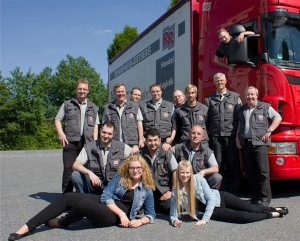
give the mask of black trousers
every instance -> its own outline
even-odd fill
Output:
[[[169,215],[170,213],[171,198],[166,200],[160,200],[160,198],[162,195],[158,189],[157,188],[154,192],[154,198],[155,210],[157,213],[161,213],[165,215]]]
[[[211,149],[213,150],[220,169],[219,172],[223,177],[222,185],[221,189],[228,191],[237,191],[239,187],[240,183],[239,159],[238,150],[235,141],[235,137],[231,136],[219,136],[217,137],[211,137],[209,143]]]
[[[49,205],[26,223],[30,231],[43,224],[47,224],[48,221],[52,219],[57,217],[65,211],[70,210],[68,214],[58,221],[60,226],[66,227],[70,224],[79,221],[85,217],[96,227],[106,227],[115,225],[121,222],[120,221],[119,217],[112,212],[106,205],[100,203],[100,196],[95,194],[75,193],[66,193],[59,199],[53,203]],[[128,214],[130,210],[121,202],[116,202],[117,206],[123,210],[124,212]]]
[[[63,151],[63,167],[62,186],[62,192],[64,193],[69,192],[73,192],[73,184],[71,178],[73,171],[72,167],[84,144],[83,138],[81,141],[71,142],[70,142],[64,146]]]
[[[259,205],[255,205],[251,204],[247,201],[242,200],[236,196],[230,193],[221,191],[220,193],[221,199],[221,203],[220,207],[215,207],[214,211],[210,219],[221,221],[236,223],[247,223],[259,221],[270,218],[272,218],[271,212],[275,212],[276,210],[275,208],[266,206]]]
[[[270,178],[269,167],[268,154],[268,150],[267,146],[256,146],[252,145],[252,143],[245,140],[245,142],[242,150],[243,156],[243,161],[245,166],[244,170],[245,170],[246,177],[249,184],[251,195],[252,198],[257,200],[264,199],[271,201],[272,194],[271,193]]]

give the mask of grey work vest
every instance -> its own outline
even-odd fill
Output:
[[[165,139],[171,136],[172,130],[172,114],[174,106],[171,102],[163,100],[160,106],[157,111],[155,109],[152,100],[140,105],[143,116],[143,119],[144,131],[146,131],[151,128],[155,128],[159,130],[162,139]]]
[[[105,168],[101,151],[101,145],[99,140],[85,144],[84,147],[87,153],[88,161],[85,165],[88,169],[95,173],[100,179],[103,184],[106,185],[113,178],[122,162],[124,160],[124,156],[125,144],[116,140],[112,140],[111,145],[108,151],[109,151],[107,158],[107,162]]]
[[[238,124],[237,115],[238,108],[239,94],[231,91],[227,91],[222,100],[220,100],[219,96],[215,93],[206,98],[206,103],[208,107],[208,119],[207,124],[208,122],[208,136],[236,136],[237,124]]]
[[[210,148],[207,147],[205,148],[201,146],[195,153],[191,162],[193,171],[194,175],[195,174],[199,173],[201,170],[209,168],[208,161],[209,158],[213,152]],[[192,151],[189,141],[175,145],[175,157],[178,163],[183,160],[189,160],[189,156]]]
[[[191,108],[186,103],[176,109],[176,116],[178,125],[176,129],[180,129],[182,134],[180,140],[181,142],[189,140],[189,133],[191,129],[194,125],[198,125],[202,127],[204,130],[204,140],[208,142],[208,137],[206,127],[206,123],[208,108],[207,106],[201,103],[197,102],[195,107]]]
[[[136,103],[132,101],[128,101],[125,105],[121,118],[121,126],[124,139],[126,144],[131,145],[138,145],[139,139],[137,125],[137,116],[139,108],[139,104]],[[106,119],[114,123],[116,131],[114,136],[113,139],[118,140],[120,140],[120,117],[117,108],[116,102],[114,101],[105,106],[104,112],[103,115]]]
[[[269,126],[268,117],[268,110],[270,106],[270,104],[262,102],[258,102],[251,114],[249,120],[250,132],[251,130],[252,144],[255,145],[268,145],[268,143],[266,143],[261,140],[263,136],[266,132]],[[239,123],[239,131],[238,135],[241,145],[245,144],[244,143],[244,139],[245,121],[244,113],[247,109],[247,103],[240,108],[238,115]]]
[[[156,188],[160,191],[161,195],[168,191],[171,191],[172,185],[172,173],[169,169],[169,164],[171,160],[172,156],[172,152],[171,150],[167,151],[167,152],[162,149],[162,145],[160,145],[158,153],[152,165],[152,159],[150,154],[146,146],[140,150],[140,153],[144,158],[152,170],[153,174],[153,176]]]
[[[64,120],[64,131],[69,142],[80,141],[81,137],[81,117],[80,104],[79,104],[77,99],[73,97],[73,99],[65,101],[64,104],[65,117]],[[85,138],[85,142],[89,142],[93,141],[94,128],[96,124],[96,120],[99,108],[93,103],[91,101],[87,100],[87,108],[86,108],[84,124],[83,131],[83,135]]]

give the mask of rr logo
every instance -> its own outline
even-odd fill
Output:
[[[175,24],[173,24],[173,25],[169,27],[169,26],[164,29],[163,32],[163,50],[168,49],[170,49],[174,47],[175,43]]]

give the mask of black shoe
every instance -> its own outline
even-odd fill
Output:
[[[258,205],[266,206],[270,206],[270,200],[266,199],[261,199],[258,203]]]
[[[287,207],[277,207],[274,209],[281,208],[281,210],[276,210],[276,213],[277,211],[280,215],[280,217],[282,217],[288,214],[289,212]]]
[[[18,240],[24,237],[33,234],[29,231],[27,232],[23,233],[25,234],[20,234],[14,233],[10,234],[10,237],[9,235],[8,241],[11,241]]]
[[[264,199],[264,198],[262,199],[251,199],[250,202],[252,204],[266,206],[270,206],[270,201],[268,199]]]

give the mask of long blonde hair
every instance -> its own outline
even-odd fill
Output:
[[[155,190],[155,186],[153,178],[151,169],[147,163],[141,155],[135,154],[136,155],[132,155],[125,159],[121,165],[118,170],[118,174],[122,177],[119,183],[125,185],[127,189],[131,189],[132,187],[132,180],[129,173],[129,166],[130,162],[135,161],[137,161],[141,163],[142,169],[142,182],[144,183],[145,187],[150,189]]]
[[[182,208],[180,202],[180,190],[183,186],[183,184],[181,182],[179,176],[181,167],[182,168],[189,168],[190,170],[191,176],[188,182],[189,189],[188,196],[189,210],[189,214],[192,218],[196,218],[196,207],[195,192],[194,183],[193,172],[192,167],[190,162],[185,160],[183,160],[179,162],[178,167],[176,171],[176,182],[175,180],[176,186],[176,199],[177,211],[178,215],[181,215],[182,211]]]

